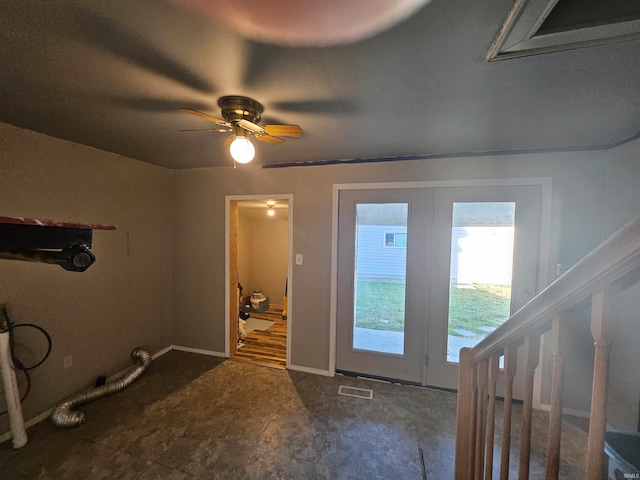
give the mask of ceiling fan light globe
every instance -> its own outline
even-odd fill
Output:
[[[248,138],[244,136],[236,136],[229,146],[230,152],[233,159],[238,163],[246,164],[252,161],[255,155],[255,148]]]

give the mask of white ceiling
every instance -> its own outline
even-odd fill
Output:
[[[282,47],[245,39],[232,29],[168,0],[115,0],[91,3],[84,0],[0,0],[0,121],[170,168],[230,166],[231,161],[223,146],[226,135],[209,132],[182,132],[178,130],[213,127],[210,122],[179,112],[179,107],[194,108],[219,117],[217,99],[223,95],[248,95],[265,105],[264,122],[300,124],[305,135],[277,146],[258,143],[255,162],[263,164],[357,158],[556,148],[608,144],[630,136],[640,130],[640,44],[638,40],[487,63],[485,57],[514,0],[432,0],[407,20],[371,38],[347,45],[319,47]]]

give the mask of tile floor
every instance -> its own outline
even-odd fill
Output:
[[[453,478],[456,395],[448,393],[339,376],[333,378],[257,366],[193,354],[172,351],[154,361],[146,374],[126,390],[82,407],[88,413],[85,425],[72,429],[58,429],[46,421],[28,429],[29,443],[21,450],[12,450],[10,441],[0,444],[0,478],[5,479],[303,479],[351,479],[436,480]],[[567,423],[563,438],[562,479],[581,479],[586,436],[579,428]],[[536,411],[531,479],[543,478],[546,414]],[[340,384],[373,389],[375,398],[369,400],[337,395]],[[514,419],[514,434],[517,438],[519,421]],[[512,459],[519,452],[513,448]]]

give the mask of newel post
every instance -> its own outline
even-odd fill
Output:
[[[606,429],[609,363],[609,353],[615,334],[617,319],[617,306],[620,289],[620,285],[610,285],[592,296],[591,319],[591,331],[594,339],[595,351],[589,434],[587,452],[587,469],[586,476],[587,480],[598,480],[604,477],[605,465],[605,459],[604,448]]]
[[[474,464],[473,466],[475,441],[475,416],[476,398],[474,386],[474,367],[471,360],[471,349],[463,347],[460,351],[457,410],[456,442],[455,463],[455,480],[468,480],[473,478]]]

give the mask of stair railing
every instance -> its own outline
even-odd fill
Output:
[[[570,353],[572,340],[571,321],[577,308],[590,301],[591,308],[591,332],[593,336],[595,352],[588,443],[586,455],[586,480],[599,480],[604,477],[605,461],[604,445],[605,441],[609,355],[616,328],[618,297],[622,290],[640,281],[640,216],[624,226],[514,314],[502,325],[473,348],[461,348],[458,389],[455,480],[491,480],[493,476],[496,404],[496,386],[500,375],[504,377],[504,400],[499,480],[507,480],[509,476],[513,387],[519,346],[525,372],[518,468],[520,480],[528,480],[531,449],[531,435],[535,368],[539,362],[540,336],[552,329],[552,376],[546,468],[546,480],[557,479],[559,475],[562,403],[565,361]],[[500,358],[504,355],[503,373],[500,372]]]

